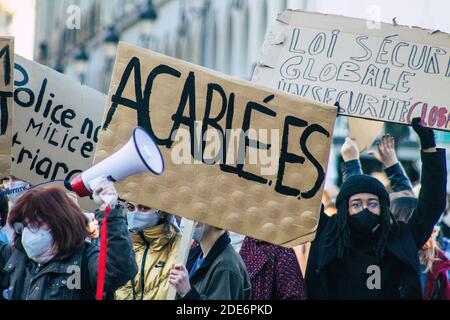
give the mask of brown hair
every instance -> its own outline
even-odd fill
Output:
[[[88,227],[89,222],[87,218],[76,204],[69,198],[64,190],[58,187],[53,186],[46,188],[41,187],[29,190],[22,195],[15,204],[9,215],[8,222],[12,225],[15,223],[23,223],[27,220],[27,224],[38,226],[42,225],[42,223],[46,223],[51,230],[58,256],[62,256],[71,255],[75,249],[81,246],[84,242],[86,237],[89,236]],[[15,234],[16,239],[19,235]]]

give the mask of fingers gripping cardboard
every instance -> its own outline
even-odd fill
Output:
[[[117,185],[120,197],[194,220],[277,244],[293,246],[313,239],[318,220],[323,185],[336,113],[335,107],[305,100],[243,81],[194,65],[120,42],[102,127],[94,162],[100,161],[120,148],[127,142],[134,127],[138,125],[147,129],[153,134],[161,150],[165,163],[165,171],[163,175],[142,174],[128,178]]]

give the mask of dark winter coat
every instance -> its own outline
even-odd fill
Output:
[[[6,298],[12,300],[86,300],[95,298],[99,251],[98,247],[88,242],[74,251],[73,255],[63,258],[56,257],[41,265],[28,258],[19,240],[15,245],[8,245],[0,242],[0,270],[3,270],[3,276],[7,281]],[[124,217],[120,208],[111,211],[108,217],[108,244],[105,283],[106,296],[111,297],[114,291],[135,277],[137,270],[134,253]]]
[[[233,248],[230,243],[230,239],[227,233],[224,233],[215,243],[199,267],[190,278],[191,290],[181,299],[186,300],[248,300],[251,296],[251,286],[248,274],[244,264],[240,256]],[[190,250],[186,267],[189,272],[202,252],[199,245]]]
[[[402,299],[422,299],[422,293],[420,279],[420,266],[417,254],[419,250],[432,234],[433,228],[445,208],[447,174],[446,165],[445,150],[438,149],[436,153],[421,153],[422,167],[421,189],[418,200],[418,204],[407,224],[399,222],[394,225],[394,229],[387,243],[386,252],[400,261],[403,267],[399,278],[398,297]],[[327,266],[337,259],[337,248],[335,244],[328,246],[327,235],[334,222],[335,216],[329,217],[322,211],[315,239],[312,243],[305,277],[309,298],[314,299],[331,299],[336,298],[329,295]]]
[[[246,237],[243,242],[240,252],[249,274],[252,286],[252,300],[306,300],[306,290],[304,281],[299,264],[294,251],[292,248],[286,248],[251,238]]]

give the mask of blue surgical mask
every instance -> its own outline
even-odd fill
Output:
[[[44,263],[50,260],[54,255],[53,249],[54,245],[53,237],[50,230],[48,230],[41,228],[32,228],[28,227],[23,228],[22,237],[22,244],[28,257],[38,263]]]
[[[150,212],[145,213],[141,211],[133,211],[127,213],[128,229],[133,232],[137,232],[147,228],[153,227],[157,225],[161,218],[159,211],[155,211],[154,213],[148,213]]]
[[[196,226],[194,230],[193,237],[194,240],[200,243],[204,235],[205,229],[205,225],[203,224],[200,226]]]

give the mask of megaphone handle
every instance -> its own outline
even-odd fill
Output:
[[[103,300],[103,296],[105,280],[106,267],[107,249],[107,226],[108,216],[111,211],[111,207],[107,204],[105,211],[101,229],[100,242],[100,250],[98,262],[97,279],[97,283],[96,300]]]

